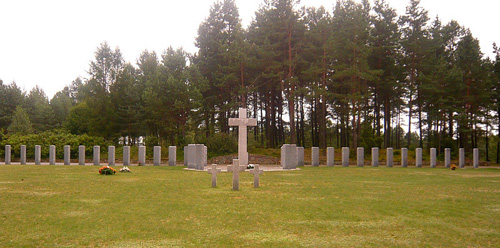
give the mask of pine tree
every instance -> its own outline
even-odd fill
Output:
[[[31,122],[27,113],[22,107],[18,106],[17,106],[13,116],[12,121],[7,130],[9,134],[10,133],[18,133],[24,135],[33,133],[33,128]]]

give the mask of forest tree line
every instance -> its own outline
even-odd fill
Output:
[[[219,0],[212,5],[207,18],[200,24],[195,42],[199,50],[195,55],[169,46],[162,54],[146,50],[140,54],[135,64],[124,61],[119,48],[112,49],[105,41],[98,47],[88,69],[88,78],[79,77],[49,100],[41,88],[37,87],[26,93],[14,83],[4,84],[0,79],[0,128],[2,136],[12,133],[36,133],[57,129],[76,134],[99,136],[116,141],[123,137],[133,144],[137,137],[145,137],[151,143],[166,145],[184,145],[191,142],[204,142],[218,135],[235,135],[236,129],[228,126],[228,118],[237,116],[238,107],[247,107],[250,117],[257,118],[258,126],[250,129],[250,142],[256,146],[275,148],[284,143],[293,143],[301,146],[370,147],[436,147],[440,152],[446,147],[463,147],[469,152],[475,147],[496,142],[498,159],[498,132],[500,125],[500,49],[493,43],[494,60],[484,56],[477,40],[468,29],[456,22],[442,23],[438,17],[431,19],[418,0],[410,0],[405,13],[400,16],[383,0],[375,0],[372,6],[368,1],[338,0],[331,11],[322,7],[300,7],[298,0],[265,0],[256,12],[252,22],[247,28],[243,27],[234,0]]]

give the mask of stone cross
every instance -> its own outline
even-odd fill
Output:
[[[240,163],[238,159],[233,159],[233,165],[227,166],[227,170],[229,173],[229,171],[233,172],[233,190],[239,190],[239,173],[240,171],[244,171],[246,168],[246,166],[242,165],[240,165]]]
[[[259,165],[255,165],[253,169],[248,172],[254,175],[254,188],[258,188],[259,186],[259,175],[263,173],[263,172],[264,171],[259,169]]]
[[[212,174],[212,187],[216,187],[217,183],[217,173],[218,175],[221,171],[221,169],[217,169],[217,165],[216,164],[212,164],[212,168],[207,169],[208,173]]]
[[[257,120],[252,118],[247,118],[247,108],[239,108],[239,118],[229,118],[229,126],[239,126],[238,136],[239,134],[238,143],[238,158],[240,165],[248,165],[247,141],[247,126],[257,126]]]

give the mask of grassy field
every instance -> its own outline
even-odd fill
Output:
[[[131,167],[133,173],[110,176],[97,175],[98,166],[32,166],[9,165],[0,167],[0,247],[179,247],[364,247],[368,246],[387,247],[497,247],[500,243],[500,169],[470,169],[453,171],[442,168],[349,168],[305,167],[298,171],[268,172],[261,175],[260,189],[252,188],[253,179],[249,173],[243,173],[239,192],[231,191],[231,176],[228,172],[219,175],[218,188],[210,188],[210,175],[205,172],[186,171],[179,167]]]

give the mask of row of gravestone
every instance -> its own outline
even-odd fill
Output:
[[[304,148],[291,144],[286,144],[281,147],[281,164],[284,169],[295,169],[299,166],[304,166]],[[318,147],[312,147],[311,152],[311,165],[315,167],[319,166],[319,159],[320,155]],[[342,159],[341,164],[344,168],[349,166],[349,147],[342,147]],[[357,150],[356,163],[358,167],[364,166],[364,147],[358,147]],[[334,166],[334,147],[327,147],[327,161],[326,165],[329,167]],[[378,167],[379,163],[379,148],[372,148],[371,151],[372,158],[371,165],[374,167]],[[386,167],[393,167],[394,162],[393,157],[393,148],[386,148]],[[407,148],[401,148],[401,167],[408,167],[408,152]],[[430,166],[434,168],[437,164],[436,154],[437,155],[436,148],[430,148]],[[416,148],[416,152],[415,161],[416,167],[422,167],[422,148]],[[459,148],[459,168],[465,168],[465,152],[464,148]],[[445,167],[450,167],[451,163],[451,148],[445,148],[445,159],[444,163]],[[479,149],[476,147],[473,151],[473,167],[478,169],[479,163]]]
[[[138,146],[138,165],[146,165],[146,146]],[[153,165],[158,166],[161,164],[161,146],[154,146]],[[171,167],[176,165],[176,146],[169,146],[169,158],[168,162]],[[130,166],[130,146],[123,146],[123,166]],[[112,166],[115,165],[115,146],[108,146],[108,165]],[[93,146],[93,165],[100,165],[100,146]],[[49,165],[55,165],[56,155],[56,147],[52,144],[49,148]],[[85,146],[81,145],[78,150],[79,151],[78,155],[79,165],[85,165]],[[64,165],[70,165],[70,145],[65,145],[63,149],[64,151]],[[35,165],[41,164],[41,145],[35,145]],[[11,145],[5,145],[5,164],[11,164]],[[20,163],[24,165],[26,162],[26,145],[20,145]]]

